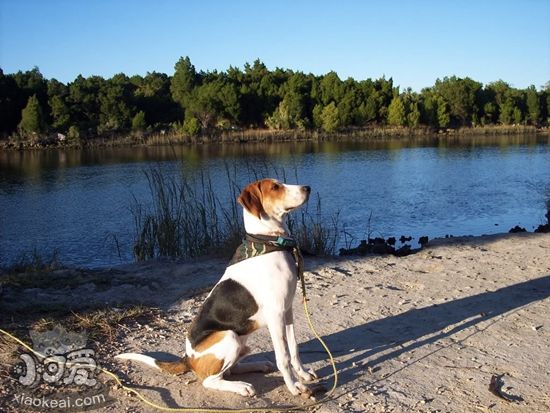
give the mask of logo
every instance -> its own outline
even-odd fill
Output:
[[[14,397],[15,404],[44,411],[52,409],[67,411],[89,410],[101,407],[112,401],[107,396],[107,392],[95,377],[100,371],[96,358],[95,351],[87,346],[87,334],[68,331],[63,326],[57,325],[51,330],[43,332],[30,331],[33,352],[27,352],[19,355],[20,362],[14,366],[13,372],[20,386]],[[47,394],[49,389],[52,394]]]

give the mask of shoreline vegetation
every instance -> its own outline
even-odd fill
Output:
[[[79,77],[66,83],[54,79],[45,79],[37,67],[29,71],[6,74],[0,69],[0,149],[19,149],[55,146],[75,146],[155,145],[179,143],[240,142],[347,139],[375,139],[391,137],[414,137],[422,135],[455,136],[503,134],[548,133],[550,122],[550,82],[538,88],[532,85],[524,89],[516,88],[502,80],[484,84],[467,77],[450,76],[435,80],[435,84],[418,92],[395,85],[392,78],[356,80],[352,78],[342,79],[334,71],[321,75],[279,68],[269,70],[259,59],[242,67],[230,67],[225,71],[198,71],[187,56],[176,61],[172,75],[155,72],[131,76],[121,73],[107,79],[100,76]]]
[[[208,135],[188,136],[173,132],[143,134],[138,137],[131,135],[115,137],[98,137],[84,141],[72,142],[62,138],[56,134],[42,137],[32,140],[9,139],[0,141],[0,150],[13,150],[46,149],[120,147],[147,147],[177,145],[190,145],[234,143],[238,144],[316,141],[322,142],[341,141],[382,141],[390,139],[408,140],[413,139],[420,139],[461,140],[475,138],[491,138],[497,136],[507,136],[511,137],[525,135],[550,137],[550,128],[524,125],[493,125],[491,126],[465,127],[454,129],[435,129],[427,127],[420,127],[416,128],[383,126],[364,128],[354,128],[330,133],[319,131],[252,129],[221,131]]]

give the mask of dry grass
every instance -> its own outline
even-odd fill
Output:
[[[57,324],[62,325],[72,331],[85,331],[89,339],[104,343],[112,343],[117,339],[118,335],[130,325],[138,324],[142,325],[146,324],[151,325],[159,323],[162,317],[162,311],[157,308],[142,306],[133,306],[126,308],[106,308],[83,312],[73,312],[61,317],[56,317],[49,315],[27,323],[24,316],[16,322],[6,327],[19,338],[30,344],[29,330],[41,332],[53,329]],[[6,336],[0,335],[0,361],[17,349],[18,345]]]

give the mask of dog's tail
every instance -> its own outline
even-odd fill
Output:
[[[189,365],[187,355],[175,361],[160,361],[150,356],[145,355],[136,353],[123,353],[114,357],[122,360],[131,360],[141,362],[145,364],[158,370],[164,371],[174,375],[181,374],[185,373],[191,370]]]

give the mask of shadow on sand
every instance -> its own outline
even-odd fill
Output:
[[[342,373],[338,379],[341,384],[347,383],[366,373],[365,360],[371,369],[387,360],[395,358],[406,352],[434,343],[478,324],[495,318],[503,314],[544,299],[550,296],[550,276],[545,276],[540,278],[504,287],[495,291],[487,292],[417,309],[413,309],[397,315],[383,318],[327,335],[323,337],[329,347],[333,349],[336,357],[342,354],[353,355],[342,362],[337,362],[337,367]],[[320,344],[314,339],[300,345],[303,361],[307,363],[324,360],[326,356]],[[332,373],[331,367],[327,365],[317,373],[323,377]],[[273,360],[273,352],[262,355]]]

